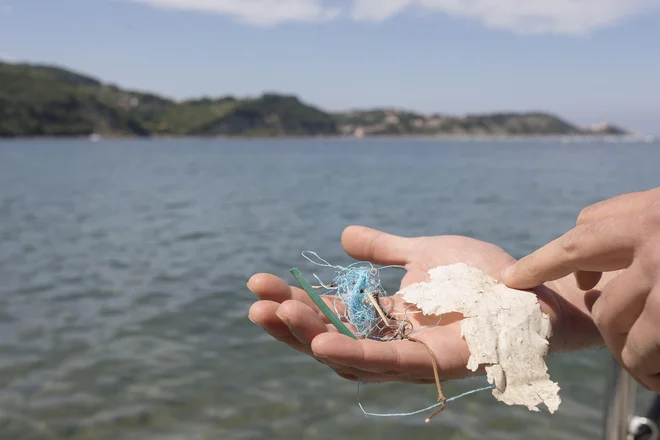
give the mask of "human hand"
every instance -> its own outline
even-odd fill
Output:
[[[423,345],[402,339],[388,342],[370,340],[354,340],[337,332],[316,307],[303,290],[289,286],[282,280],[270,274],[257,274],[250,279],[247,286],[260,298],[250,309],[249,316],[252,321],[261,326],[275,338],[331,367],[343,378],[373,382],[392,382],[431,383],[435,380],[428,352]],[[386,265],[406,265],[409,270],[402,280],[401,288],[423,280],[423,274],[434,267],[462,262],[480,269],[499,280],[502,269],[516,261],[498,246],[465,237],[453,236],[410,238],[399,237],[362,227],[350,227],[343,233],[342,242],[346,252],[357,260]],[[598,334],[588,317],[559,295],[557,284],[535,288],[544,312],[549,314],[555,334],[550,341],[552,351],[589,346],[598,340]],[[475,374],[466,368],[470,352],[460,333],[460,316],[445,315],[439,327],[421,330],[415,333],[415,338],[427,344],[434,353],[442,380],[462,378]],[[409,317],[415,327],[433,324],[438,320],[412,313]],[[400,294],[380,301],[389,301],[395,312],[404,310]]]
[[[655,203],[660,202],[660,187],[646,191],[623,194],[610,199],[599,202],[583,209],[578,216],[576,226],[585,226],[610,217],[621,217],[627,215],[638,213],[650,207]],[[603,272],[585,271],[578,270],[575,274],[576,280],[580,288],[587,291],[597,285]]]
[[[660,393],[660,283],[660,187],[649,191],[625,195],[591,206],[580,214],[576,228],[511,266],[504,275],[507,286],[515,288],[527,288],[574,273],[581,288],[588,290],[600,277],[603,272],[623,270],[606,285],[602,292],[590,292],[584,295],[594,321],[610,350],[620,363],[642,386]]]

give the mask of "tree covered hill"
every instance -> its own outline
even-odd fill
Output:
[[[94,133],[111,136],[186,135],[334,135],[338,132],[335,120],[329,114],[303,103],[294,96],[267,94],[255,99],[237,99],[232,97],[178,101],[147,93],[131,91],[56,67],[0,63],[0,136],[29,136],[88,135]]]
[[[58,67],[28,64],[0,63],[0,137],[37,136],[87,136],[94,133],[106,136],[330,136],[340,135],[361,136],[396,135],[453,135],[457,136],[625,134],[625,131],[609,125],[599,125],[598,131],[581,129],[553,115],[542,113],[506,113],[463,116],[433,115],[429,116],[401,110],[378,109],[342,112],[332,114],[303,102],[295,96],[268,93],[256,98],[242,99],[233,97],[207,98],[178,101],[149,93],[122,89],[118,86]]]

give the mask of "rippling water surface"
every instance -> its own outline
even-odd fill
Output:
[[[600,433],[606,353],[595,351],[550,357],[550,375],[561,384],[563,403],[555,416],[497,404],[488,393],[460,400],[426,426],[422,418],[364,419],[357,406],[355,384],[340,379],[318,363],[279,344],[245,318],[253,297],[244,284],[252,273],[266,271],[287,278],[291,265],[310,270],[299,251],[312,248],[337,265],[349,262],[338,243],[342,229],[349,224],[363,224],[405,235],[463,234],[496,243],[518,258],[571,227],[581,207],[620,193],[660,185],[660,148],[656,145],[608,144],[562,144],[551,142],[445,142],[400,140],[364,141],[231,141],[179,140],[82,142],[45,140],[0,143],[0,438],[13,440],[290,439],[353,439],[592,438]],[[377,411],[414,410],[434,402],[433,386],[368,385],[362,399],[368,409]],[[483,378],[446,385],[446,395],[454,395],[485,383]]]

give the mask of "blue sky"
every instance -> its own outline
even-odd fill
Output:
[[[329,110],[391,106],[420,111],[461,114],[472,112],[547,110],[584,126],[605,119],[645,133],[660,134],[660,0],[56,0],[0,0],[0,58],[64,65],[123,86],[148,90],[178,98],[221,95],[254,96],[268,90],[296,94],[306,101]]]

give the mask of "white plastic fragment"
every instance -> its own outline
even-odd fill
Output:
[[[496,399],[510,405],[523,405],[533,411],[539,411],[537,405],[544,402],[551,414],[556,411],[560,403],[558,384],[550,380],[544,358],[548,350],[548,339],[552,333],[549,317],[541,311],[536,295],[530,292],[511,289],[479,270],[462,263],[438,267],[429,271],[430,281],[411,285],[400,291],[406,301],[415,305],[426,315],[441,315],[457,311],[465,316],[461,323],[461,333],[467,343],[471,355],[467,367],[474,372],[481,365],[485,365],[488,382],[495,385],[493,392]]]

